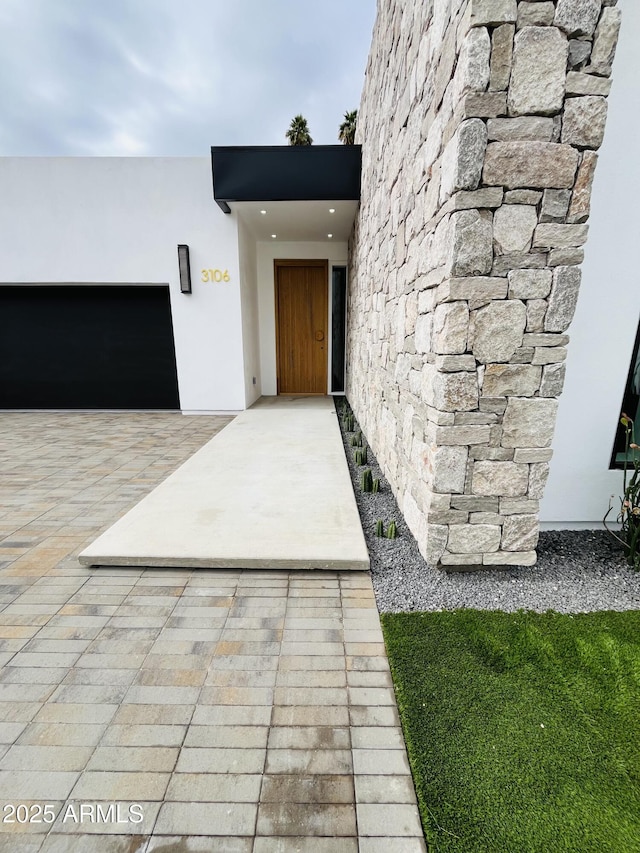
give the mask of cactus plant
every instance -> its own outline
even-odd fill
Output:
[[[380,479],[378,478],[374,478],[372,482],[372,492],[375,493],[379,493],[380,489]]]
[[[363,492],[372,492],[372,473],[370,469],[366,469],[362,474],[361,483],[361,487]]]
[[[384,527],[383,520],[379,518],[376,522],[375,535],[378,537],[384,537],[385,533],[384,532]]]
[[[354,459],[356,464],[360,466],[367,464],[367,447],[363,447],[356,450]]]
[[[355,424],[354,417],[352,413],[348,413],[350,414],[345,415],[344,421],[344,425],[345,431],[349,432],[353,432]]]
[[[393,539],[397,538],[397,528],[395,520],[393,520],[389,523],[386,534],[386,538]]]
[[[358,443],[357,434],[355,434],[351,436],[350,442],[351,446],[355,447],[360,446]]]
[[[354,436],[355,441],[355,445],[359,447],[363,447],[364,443],[363,440],[363,436],[361,431],[358,431]]]

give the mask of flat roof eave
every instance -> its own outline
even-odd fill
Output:
[[[311,145],[304,146],[212,146],[211,151],[214,199],[225,213],[230,213],[229,202],[258,201],[360,201],[361,145]]]

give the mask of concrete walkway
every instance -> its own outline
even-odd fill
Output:
[[[170,567],[310,569],[369,569],[369,559],[345,459],[333,401],[330,397],[263,398],[236,419],[79,555],[81,564],[91,565]]]
[[[78,564],[77,553],[226,423],[225,419],[174,415],[99,415],[4,414],[0,419],[0,801],[0,850],[15,853],[186,853],[190,851],[240,853],[414,853],[425,850],[370,580],[368,572],[211,570],[128,568],[91,570]]]

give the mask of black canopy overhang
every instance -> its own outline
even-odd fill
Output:
[[[231,213],[229,203],[251,201],[360,200],[361,145],[335,145],[327,146],[306,146],[232,146],[211,148],[214,199],[225,213]]]

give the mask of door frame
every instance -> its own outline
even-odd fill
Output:
[[[289,258],[287,259],[274,259],[274,292],[276,344],[276,393],[280,396],[280,339],[279,316],[279,300],[278,269],[288,267],[314,267],[323,268],[325,273],[325,295],[326,315],[325,319],[327,332],[326,337],[329,344],[330,319],[329,264],[328,259]],[[330,354],[330,347],[327,343],[325,361],[325,390],[321,393],[327,396],[330,380],[329,360]],[[300,392],[300,396],[310,396],[310,392]],[[293,393],[285,396],[295,396]]]

